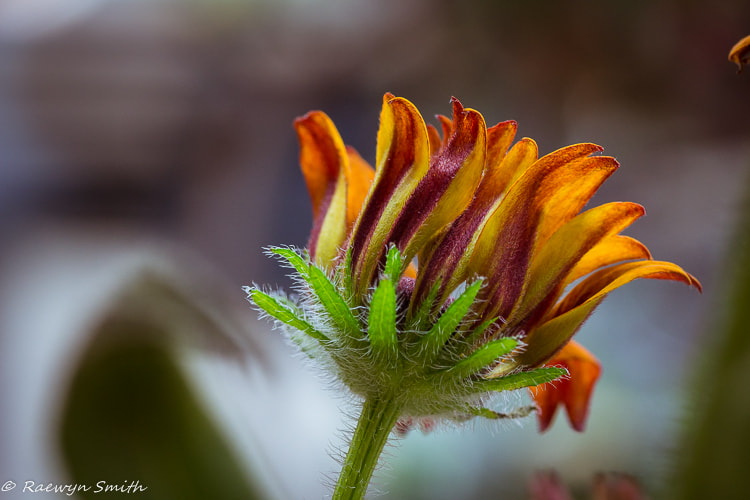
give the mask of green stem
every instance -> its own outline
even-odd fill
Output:
[[[400,414],[401,407],[390,397],[367,399],[364,404],[338,481],[332,499],[336,500],[358,500],[363,499],[380,455],[395,424]]]

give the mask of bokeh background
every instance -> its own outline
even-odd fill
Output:
[[[649,213],[626,232],[646,243],[656,259],[675,261],[703,281],[704,295],[671,282],[637,282],[613,293],[577,336],[604,365],[585,434],[574,433],[560,415],[551,431],[538,436],[534,419],[503,425],[477,423],[424,435],[414,433],[396,443],[374,485],[387,499],[523,498],[532,472],[553,468],[578,493],[597,472],[618,471],[636,476],[648,491],[659,491],[672,466],[681,423],[691,408],[685,395],[702,350],[708,342],[737,205],[750,169],[750,70],[739,74],[726,58],[731,45],[750,32],[750,3],[743,0],[526,1],[330,0],[1,0],[0,5],[0,471],[0,479],[55,481],[67,477],[54,438],[67,384],[90,327],[106,308],[116,307],[116,291],[141,266],[164,267],[196,284],[198,300],[217,302],[243,325],[243,352],[210,349],[190,355],[185,365],[216,420],[249,468],[260,460],[287,498],[321,498],[328,494],[325,477],[337,472],[336,451],[343,446],[353,406],[252,312],[240,287],[254,282],[290,287],[283,271],[261,254],[263,245],[305,245],[312,215],[299,167],[292,119],[314,108],[330,114],[345,140],[372,162],[382,94],[387,91],[411,99],[429,121],[436,113],[449,114],[451,95],[483,113],[488,124],[515,118],[520,136],[534,137],[542,154],[576,142],[596,142],[621,163],[620,169],[602,188],[593,202],[624,200],[642,203]],[[521,396],[497,403],[510,407],[526,403]]]

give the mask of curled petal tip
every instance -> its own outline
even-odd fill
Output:
[[[569,147],[579,148],[583,150],[588,150],[588,156],[597,155],[604,151],[604,147],[597,144],[591,143],[580,143]],[[567,148],[562,148],[565,149]]]
[[[688,278],[689,276],[690,281],[689,285],[692,286],[698,290],[698,292],[702,294],[703,291],[701,283],[695,277],[688,273]]]
[[[460,120],[466,113],[465,109],[464,108],[460,102],[457,99],[453,101],[453,119],[454,123]]]
[[[306,125],[316,121],[320,121],[322,119],[321,115],[326,115],[321,111],[311,111],[296,118],[293,123],[294,127],[298,134],[304,129]]]
[[[581,433],[585,428],[590,402],[594,387],[601,373],[601,367],[598,361],[591,353],[575,342],[571,341],[546,364],[546,366],[561,366],[567,369],[569,373],[569,377],[539,386],[530,391],[538,407],[538,420],[540,432],[544,432],[549,428],[558,406],[564,405],[571,427]]]
[[[309,111],[309,112],[301,116],[296,117],[293,122],[296,129],[303,121],[310,119],[309,118],[312,114],[318,112],[316,111]]]
[[[731,49],[728,56],[729,61],[738,65],[738,73],[740,73],[744,64],[748,64],[750,61],[750,34],[736,43]]]

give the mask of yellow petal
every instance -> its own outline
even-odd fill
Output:
[[[484,175],[477,189],[475,197],[464,213],[456,221],[431,251],[419,255],[422,271],[415,288],[414,302],[422,300],[438,280],[443,284],[439,300],[441,303],[462,282],[470,278],[473,271],[469,266],[476,242],[487,221],[494,213],[503,199],[503,193],[507,186],[508,180],[517,177],[536,161],[538,148],[533,140],[525,138],[515,145],[501,161],[499,165],[492,167],[488,160]]]
[[[464,109],[458,101],[454,99],[453,133],[445,142],[439,154],[433,158],[428,172],[405,206],[392,232],[392,240],[403,250],[403,254],[409,261],[422,249],[427,242],[436,238],[448,224],[452,223],[470,204],[484,172],[487,134],[486,126],[482,115],[473,109]]]
[[[562,287],[563,289],[578,279],[596,270],[622,261],[646,259],[651,260],[651,254],[645,245],[639,241],[627,236],[621,235],[612,235],[602,240],[582,257],[571,271],[566,277]]]
[[[531,264],[522,299],[516,306],[508,319],[509,323],[526,323],[532,310],[552,306],[563,286],[563,280],[581,258],[602,240],[620,232],[645,213],[643,207],[635,203],[623,202],[613,202],[593,208],[580,214],[569,221],[550,237],[544,246],[535,253]]]
[[[617,288],[638,278],[661,279],[679,281],[703,291],[699,281],[676,264],[664,261],[645,260],[641,261],[621,263],[598,271],[588,276],[569,292],[556,308],[554,314],[559,315],[588,302],[604,296]]]
[[[486,294],[486,313],[491,316],[500,315],[506,318],[520,296],[526,281],[527,269],[535,247],[535,241],[544,240],[544,233],[572,218],[574,210],[578,210],[613,170],[617,166],[603,157],[588,158],[590,154],[602,149],[592,144],[579,144],[559,150],[540,159],[527,169],[510,188],[482,228],[473,246],[467,275],[487,276],[492,286],[482,291]],[[553,214],[553,209],[557,209],[560,214]]]
[[[535,243],[535,248],[542,248],[548,239],[563,225],[578,214],[598,189],[620,165],[613,158],[605,156],[594,156],[580,159],[571,163],[569,168],[558,170],[554,181],[556,185],[551,187],[550,193],[541,196],[537,203],[542,207],[543,213],[539,226]]]
[[[527,344],[526,350],[520,353],[514,360],[519,366],[528,367],[536,367],[548,361],[560,348],[566,344],[605,296],[600,296],[549,320],[529,332],[524,340]]]
[[[517,130],[517,122],[511,120],[499,123],[494,126],[487,129],[487,158],[488,170],[493,168],[501,163],[513,141]]]
[[[515,360],[521,366],[535,367],[547,361],[569,340],[600,302],[613,290],[638,278],[661,279],[680,281],[688,285],[701,289],[698,281],[674,263],[660,261],[639,261],[619,264],[599,271],[586,278],[568,294],[550,315],[547,321],[531,330],[524,339],[527,345],[525,350]]]
[[[404,205],[428,170],[429,164],[429,140],[425,123],[418,111],[410,101],[385,94],[378,133],[375,177],[353,232],[350,246],[354,271],[354,279],[355,293],[360,294],[369,286],[393,225]]]
[[[532,140],[528,138],[524,138],[517,143],[495,164],[489,161],[487,173],[478,191],[477,196],[484,198],[496,198],[504,193],[538,158],[538,149],[536,143]]]

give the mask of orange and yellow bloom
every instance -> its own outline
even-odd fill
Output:
[[[442,135],[425,121],[411,102],[387,93],[383,101],[374,170],[352,148],[345,146],[333,123],[322,111],[311,112],[294,122],[301,146],[301,166],[312,202],[314,221],[308,247],[311,261],[339,279],[353,308],[366,308],[382,277],[389,248],[396,247],[402,259],[397,281],[397,317],[403,331],[419,331],[444,310],[462,289],[482,279],[464,325],[449,334],[452,341],[468,339],[477,346],[505,337],[517,340],[522,347],[487,366],[480,374],[485,379],[528,371],[545,365],[566,367],[570,377],[532,388],[542,430],[548,426],[558,404],[564,404],[574,429],[583,429],[589,400],[601,367],[593,356],[570,339],[609,292],[637,278],[675,280],[700,289],[699,281],[673,263],[653,260],[645,245],[620,233],[645,213],[639,204],[616,201],[581,211],[596,191],[619,166],[613,158],[599,154],[602,149],[594,144],[576,144],[539,158],[536,143],[527,137],[513,144],[517,124],[510,120],[488,128],[481,114],[453,99],[453,118],[438,116]]]
[[[523,417],[536,410],[541,430],[548,428],[558,406],[563,405],[575,430],[584,428],[592,391],[601,371],[597,359],[570,339],[609,292],[637,278],[675,280],[701,290],[698,281],[674,263],[653,260],[645,245],[620,233],[645,213],[640,205],[623,201],[582,209],[619,164],[593,144],[575,144],[539,158],[536,143],[527,137],[513,144],[517,126],[512,120],[488,128],[481,114],[453,99],[453,118],[438,116],[441,131],[426,123],[410,101],[386,93],[383,100],[374,169],[354,150],[346,146],[331,120],[320,110],[309,113],[294,122],[301,147],[300,162],[313,207],[313,226],[306,251],[283,248],[268,249],[292,267],[298,295],[290,297],[248,286],[249,299],[288,332],[290,338],[363,402],[333,499],[362,499],[378,459],[391,431],[404,432],[416,424],[427,430],[438,420],[462,421],[475,417],[494,419]],[[492,393],[528,388],[536,403],[504,414],[491,409]]]

